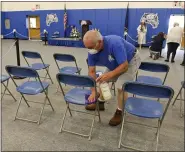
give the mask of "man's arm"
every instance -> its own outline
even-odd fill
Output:
[[[95,81],[96,79],[96,67],[94,66],[89,66],[89,70],[88,75],[94,79]],[[95,88],[91,88],[92,92],[95,92]]]

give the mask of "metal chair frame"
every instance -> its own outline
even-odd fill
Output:
[[[9,81],[9,77],[6,81],[0,83],[4,86],[4,90],[3,93],[1,92],[2,97],[1,95],[1,102],[3,99],[4,95],[8,95],[12,96],[12,97],[16,103],[16,101],[17,101],[11,92],[8,88]],[[6,92],[7,90],[9,94],[6,94]],[[7,82],[6,84],[4,83]]]
[[[68,56],[74,59],[72,60],[74,61],[66,61],[62,60],[62,61],[60,59],[60,62],[71,62],[75,62],[75,65],[77,69],[77,73],[76,74],[80,75],[81,73],[81,71],[80,71],[76,61],[76,59],[73,55],[67,54],[62,54],[57,53],[53,54],[54,59],[58,69],[58,70],[60,74],[60,67],[58,63],[59,61],[58,62],[55,56],[58,55],[63,55]],[[56,93],[57,92],[59,92],[59,87],[58,85]],[[66,84],[65,85],[66,87]]]
[[[162,85],[164,85],[165,82],[169,72],[170,68],[168,65],[159,63],[143,62],[140,64],[144,63],[143,64],[147,63],[145,64],[149,63],[148,64],[160,65],[165,66],[169,69],[168,70],[165,75]],[[136,82],[137,80],[139,71],[137,71],[136,76]],[[149,71],[147,70],[145,70],[141,69],[141,70],[145,71]],[[151,71],[149,72],[153,72],[155,71]],[[155,72],[157,72],[156,70]],[[140,68],[139,67],[139,69],[140,69]],[[161,72],[160,71],[160,73],[161,73]]]
[[[22,51],[23,58],[24,58],[28,66],[31,67],[27,59],[25,58],[32,58],[30,57],[25,57],[23,53],[33,53],[37,54],[40,58],[36,58],[39,59],[40,59],[43,65],[45,65],[44,60],[43,60],[41,55],[37,52],[27,51]],[[46,79],[49,79],[53,85],[53,80],[52,80],[50,75],[49,72],[49,65],[48,67],[43,69],[38,69],[41,70],[46,70],[46,75],[43,77],[40,76],[40,78],[44,78],[44,82]]]
[[[183,83],[176,97],[175,98],[174,102],[172,104],[173,107],[175,103],[177,100],[180,100],[180,117],[182,118],[184,115],[183,109],[183,105],[182,101],[185,101],[185,99],[183,99],[182,94],[182,89],[185,89],[184,87],[185,85],[185,81],[184,84]],[[179,96],[180,94],[180,99],[178,98]]]
[[[95,117],[98,116],[99,120],[100,123],[101,121],[99,107],[99,101],[97,100],[96,104],[96,108],[94,112],[94,114],[87,112],[82,111],[73,109],[72,110],[69,106],[70,102],[69,104],[66,100],[65,103],[66,101],[66,107],[64,115],[62,119],[60,130],[60,133],[65,132],[73,134],[84,137],[88,137],[88,140],[91,140],[92,133],[94,125]],[[80,113],[84,113],[90,115],[94,116],[93,117],[92,119],[92,123],[91,125],[89,134],[84,134],[68,130],[64,129],[64,123],[66,119],[66,115],[69,110],[70,117],[71,115],[72,117],[72,111],[74,111]],[[61,73],[57,74],[57,80],[58,82],[64,98],[65,94],[63,88],[61,84],[62,83],[59,79],[59,75],[65,75],[63,76],[67,75],[65,76],[69,75],[69,76],[72,74],[64,74]],[[96,84],[94,80],[92,80],[94,84],[95,89],[95,93],[97,97],[97,95]],[[75,78],[75,76],[78,77],[83,77],[85,76],[74,75]],[[86,87],[85,85],[82,87]]]
[[[122,118],[121,131],[119,141],[118,148],[121,148],[121,146],[125,148],[134,150],[139,151],[146,151],[141,149],[140,149],[129,146],[122,143],[123,131],[124,125],[127,123],[144,126],[150,128],[157,128],[156,137],[156,144],[155,151],[159,150],[158,149],[158,145],[160,133],[160,129],[162,125],[163,121],[169,106],[174,94],[174,92],[171,88],[171,96],[170,96],[167,104],[163,113],[162,117],[158,119],[158,124],[157,126],[153,126],[145,124],[142,123],[142,124],[129,121],[127,121],[125,120],[127,112],[126,111],[124,107],[125,107],[125,101],[122,103],[124,103],[123,107]],[[144,84],[140,83],[141,85],[146,86],[153,86],[155,85],[148,84]],[[123,89],[124,92],[126,86],[129,82],[124,84],[122,89]],[[157,87],[164,87],[162,86],[154,86]],[[138,83],[136,82],[130,82],[133,83]]]
[[[50,105],[50,106],[53,112],[54,110],[54,109],[48,96],[48,91],[49,85],[45,90],[44,88],[41,80],[39,75],[38,74],[36,70],[30,68],[24,67],[8,66],[6,66],[6,69],[9,75],[16,87],[17,88],[18,86],[16,82],[15,81],[12,76],[14,74],[9,73],[8,70],[9,67],[14,68],[26,69],[34,72],[37,76],[34,78],[37,78],[39,82],[40,83],[43,90],[43,92],[40,93],[43,93],[44,92],[45,96],[46,96],[43,103],[35,101],[31,101],[26,99],[23,93],[19,92],[21,96],[20,100],[19,101],[18,107],[17,107],[15,116],[14,121],[17,119],[18,120],[26,121],[36,123],[39,125],[41,120],[42,115],[44,110],[45,105]],[[17,116],[19,111],[20,106],[23,98],[25,102],[29,109],[30,106],[28,102],[36,103],[41,104],[43,105],[41,109],[41,111],[37,121],[29,119],[25,119]],[[48,104],[45,102],[48,101]],[[29,77],[28,75],[27,77]]]

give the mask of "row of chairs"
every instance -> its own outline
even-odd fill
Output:
[[[169,67],[158,64],[157,63],[157,67],[154,63],[149,63],[143,62],[140,67],[140,69],[149,71],[154,72],[167,72],[163,81],[156,78],[152,79],[152,77],[144,76],[137,76],[137,82],[129,82],[123,85],[123,90],[127,92],[131,93],[135,95],[156,98],[169,98],[168,103],[165,109],[159,102],[152,100],[145,99],[133,97],[128,99],[125,106],[124,113],[131,113],[133,115],[145,118],[152,118],[152,119],[156,118],[158,119],[156,151],[158,146],[159,131],[163,120],[171,100],[173,96],[173,89],[166,86],[160,85],[165,83],[167,75],[169,71]],[[64,131],[76,134],[83,136],[87,136],[90,141],[95,118],[97,115],[101,122],[98,104],[98,99],[96,103],[97,107],[93,115],[93,119],[90,131],[88,135],[77,133],[67,130],[63,128],[66,117],[66,113],[69,112],[72,117],[72,111],[76,111],[69,107],[70,104],[81,105],[85,105],[89,103],[85,101],[85,96],[90,94],[90,90],[86,89],[75,88],[66,93],[65,94],[61,83],[74,86],[89,87],[95,87],[96,83],[90,78],[86,76],[75,75],[71,73],[66,73],[59,71],[60,72],[57,76],[57,79],[67,105],[65,113],[62,122],[60,132]],[[49,85],[48,83],[41,81],[36,69],[30,68],[19,67],[7,66],[6,69],[10,77],[12,78],[12,75],[32,78],[36,78],[40,81],[34,81],[26,82],[19,86],[15,83],[16,82],[12,79],[17,88],[17,91],[21,93],[21,98],[17,110],[16,114],[15,119],[20,118],[17,115],[22,99],[24,99],[28,107],[30,106],[24,96],[26,94],[35,95],[39,93],[45,93],[46,99],[43,104],[39,118],[37,122],[39,125],[41,118],[47,100],[53,111],[54,110],[52,106],[47,93]],[[133,148],[123,145],[121,141],[122,138],[123,128],[125,121],[125,114],[123,114],[123,119],[119,143],[119,149],[121,145],[128,148]],[[81,110],[77,112],[82,112]],[[87,114],[92,114],[91,112]]]

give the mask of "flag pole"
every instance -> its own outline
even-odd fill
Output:
[[[125,21],[124,34],[125,39],[126,41],[126,36],[125,32],[129,33],[128,32],[128,27],[129,13],[129,1],[127,4],[127,8],[126,12]]]

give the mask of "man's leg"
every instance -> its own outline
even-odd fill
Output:
[[[169,62],[170,55],[172,51],[171,52],[172,48],[172,44],[170,43],[167,44],[168,48],[167,55],[167,59],[164,61]]]
[[[174,61],[175,63],[174,58],[175,60],[176,51],[179,45],[178,43],[173,43],[173,49],[171,62],[173,63]]]
[[[128,97],[128,93],[125,92],[124,94],[123,90],[119,89],[118,88],[118,93],[117,98],[118,102],[118,106],[114,115],[110,121],[109,120],[109,125],[114,126],[116,126],[120,124],[122,120],[122,111],[124,107],[125,103],[125,101],[126,101]]]
[[[123,92],[122,87],[123,84],[127,81],[134,81],[134,80],[136,76],[136,74],[141,63],[141,59],[138,52],[137,54],[136,52],[136,54],[129,64],[128,70],[124,74],[120,75],[116,83],[116,88],[117,86],[118,92],[117,97],[118,103],[116,111],[114,115],[109,122],[109,125],[114,126],[116,126],[120,124],[122,120],[122,111],[125,105],[125,103],[124,103],[127,99],[128,98],[128,94],[127,92]]]

